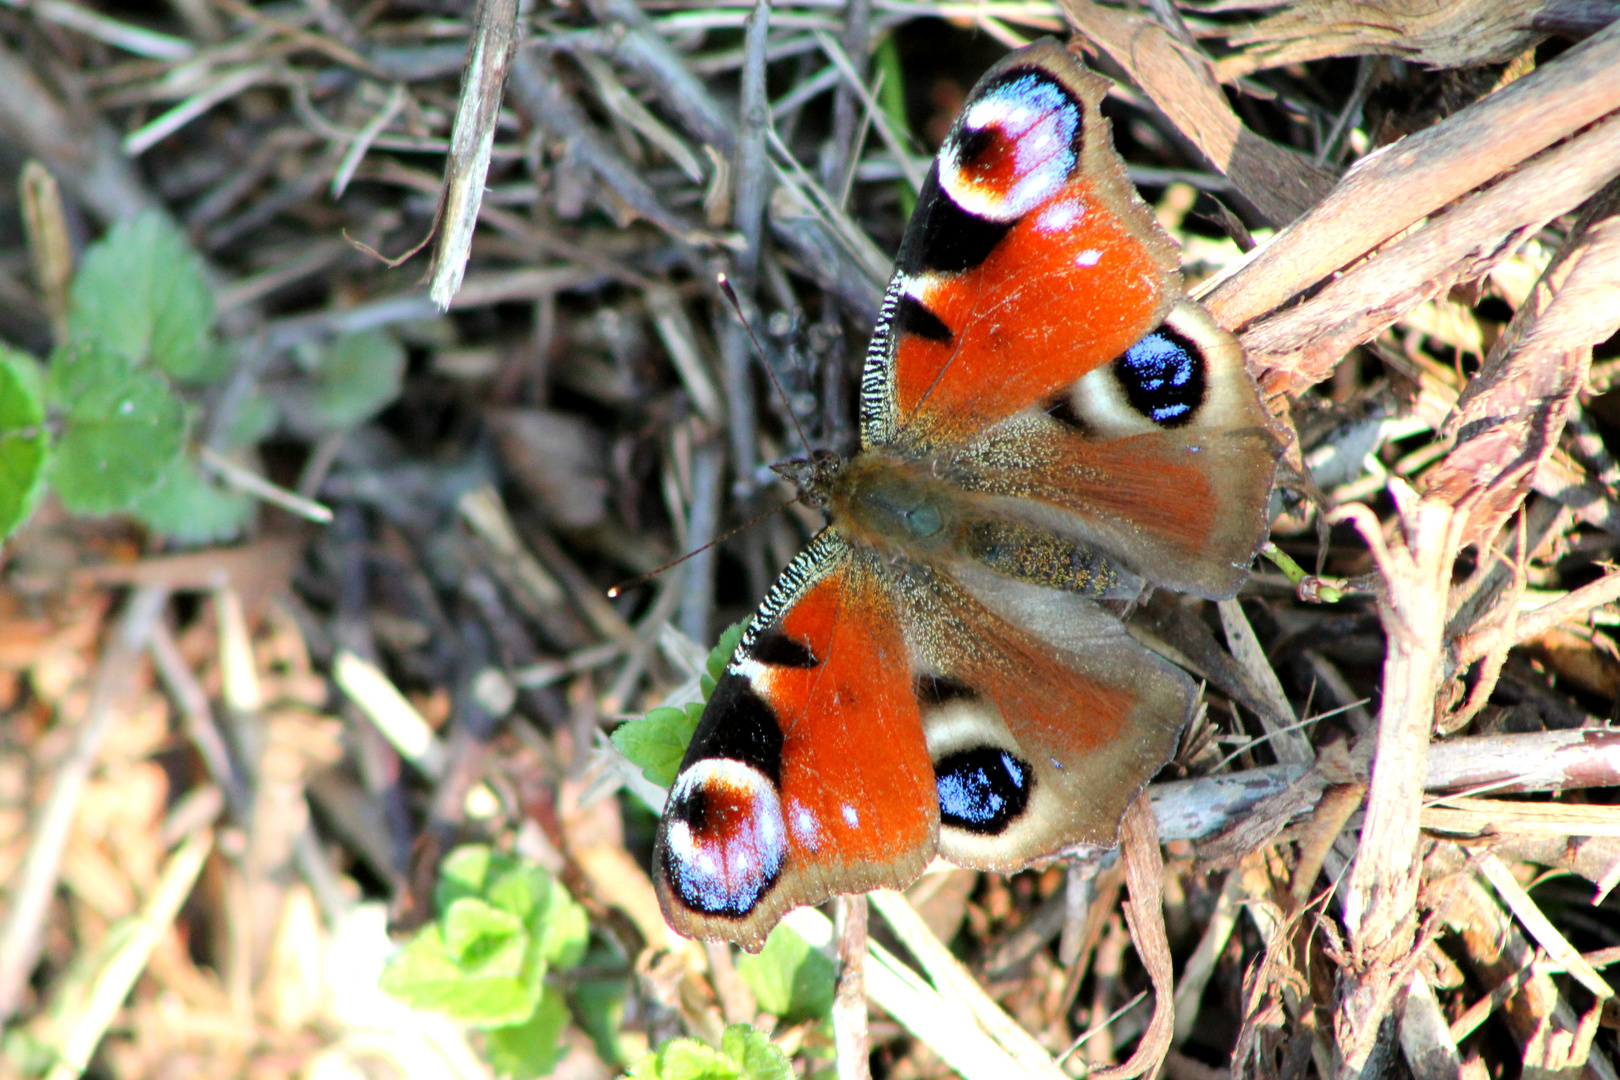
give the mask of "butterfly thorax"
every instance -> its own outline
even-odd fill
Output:
[[[1011,515],[986,498],[965,489],[955,469],[940,461],[914,458],[887,448],[866,448],[847,460],[825,451],[775,468],[798,485],[803,502],[826,510],[831,524],[851,543],[880,551],[889,556],[944,566],[974,563],[1009,577],[1039,585],[1092,596],[1134,595],[1140,580],[1083,542]]]

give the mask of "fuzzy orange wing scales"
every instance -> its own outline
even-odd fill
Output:
[[[1102,202],[1088,180],[1067,183],[1043,205],[1020,219],[980,265],[951,276],[928,276],[911,285],[916,299],[951,332],[947,341],[906,333],[897,339],[894,365],[897,411],[901,426],[949,443],[960,440],[994,422],[1043,401],[1099,365],[1111,361],[1152,328],[1163,307],[1165,279],[1157,257]]]
[[[931,810],[936,799],[901,627],[891,602],[871,574],[855,571],[814,585],[784,613],[780,629],[791,639],[806,643],[819,662],[814,668],[778,670],[773,676],[766,696],[776,710],[784,733],[782,793],[785,819],[795,855],[806,867],[839,863],[890,863],[931,840]]]

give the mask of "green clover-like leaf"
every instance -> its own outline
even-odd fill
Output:
[[[71,288],[70,336],[77,345],[93,341],[138,365],[149,362],[178,380],[201,383],[211,381],[224,372],[229,360],[213,341],[214,298],[204,275],[202,263],[181,232],[162,215],[153,210],[115,224],[101,241],[89,247]]]
[[[41,493],[50,449],[47,431],[42,372],[33,357],[0,346],[0,538],[10,535],[29,516]]]
[[[836,975],[833,961],[810,945],[788,927],[779,925],[770,934],[762,950],[756,955],[742,955],[737,962],[737,970],[751,989],[761,1010],[790,1021],[825,1017],[830,1012],[835,989]]]
[[[90,342],[58,353],[52,360],[45,381],[46,398],[61,414],[61,429],[55,445],[50,477],[65,507],[79,513],[105,513],[128,508],[137,497],[153,487],[181,451],[187,434],[185,408],[162,377],[148,370],[137,370],[128,358]]]

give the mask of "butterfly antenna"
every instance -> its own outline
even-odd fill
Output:
[[[738,297],[725,273],[719,271],[716,276],[717,284],[731,305],[752,341],[764,368],[797,434],[806,453],[810,453],[810,443],[797,418],[791,402],[768,359],[764,348],[744,313]]]
[[[616,598],[629,589],[648,581],[681,564],[737,534],[750,528],[767,517],[799,501],[802,496],[797,496],[787,501],[763,511],[698,548],[688,552],[648,572],[626,580],[609,588],[606,594],[609,599]]]

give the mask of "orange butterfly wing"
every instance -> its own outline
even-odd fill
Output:
[[[655,877],[666,919],[687,936],[728,939],[756,949],[779,916],[796,904],[817,902],[834,893],[905,885],[919,873],[932,854],[938,819],[935,784],[910,673],[909,655],[888,578],[869,553],[854,549],[828,529],[789,566],[756,616],[710,699],[665,809],[655,852]]]

